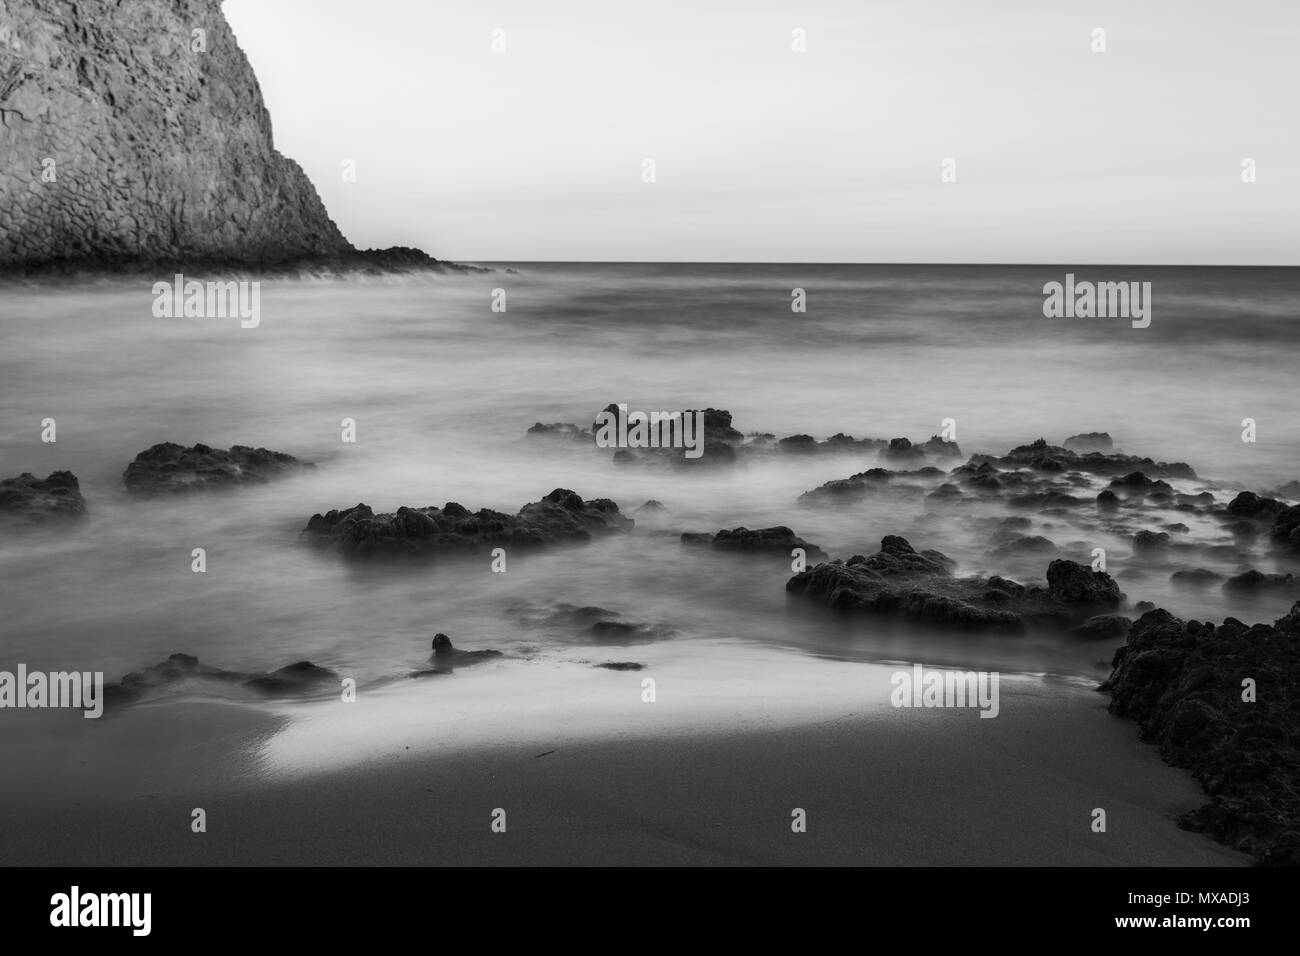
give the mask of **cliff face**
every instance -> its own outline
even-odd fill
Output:
[[[251,68],[215,0],[0,0],[0,225],[0,266],[23,266],[58,260],[225,260],[254,264],[351,253],[353,249],[330,218],[301,167],[274,150],[270,118]]]

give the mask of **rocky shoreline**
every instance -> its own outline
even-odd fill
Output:
[[[725,447],[711,463],[737,465],[749,456],[838,454],[876,457],[879,464],[814,488],[788,504],[792,508],[838,509],[873,495],[914,504],[953,521],[967,521],[989,540],[988,561],[1042,562],[1042,579],[958,573],[958,562],[937,549],[916,547],[902,534],[886,534],[875,553],[833,557],[786,526],[722,528],[714,532],[674,529],[672,513],[656,500],[635,509],[651,535],[671,535],[700,550],[807,562],[785,582],[787,594],[840,615],[889,618],[972,634],[1056,633],[1060,640],[1117,644],[1110,676],[1100,688],[1111,695],[1110,712],[1133,720],[1166,761],[1190,771],[1211,800],[1181,822],[1269,865],[1300,862],[1300,603],[1273,624],[1185,622],[1143,600],[1132,606],[1110,573],[1058,556],[1062,548],[1039,530],[1067,526],[1084,540],[1069,543],[1072,552],[1103,533],[1127,539],[1140,566],[1125,575],[1139,581],[1147,570],[1164,570],[1179,587],[1223,589],[1225,593],[1285,593],[1296,586],[1295,574],[1248,566],[1269,555],[1293,563],[1300,532],[1299,484],[1262,492],[1222,487],[1201,479],[1190,465],[1117,452],[1105,432],[1076,436],[1057,446],[1040,439],[1000,455],[977,453],[944,466],[956,443],[791,436],[795,440],[739,435],[726,411],[708,409],[705,428]],[[484,508],[474,512],[456,502],[377,513],[364,504],[312,515],[298,535],[303,544],[351,562],[422,562],[464,559],[500,548],[529,550],[581,545],[600,537],[638,533],[638,523],[610,499],[588,499],[559,487],[511,514]],[[285,453],[238,445],[226,450],[166,442],[142,451],[124,471],[122,489],[140,501],[186,494],[227,493],[304,473],[317,467]],[[341,675],[306,661],[267,673],[224,672],[186,655],[177,655],[109,687],[108,699],[118,706],[179,685],[199,685],[270,697],[301,697],[335,691]],[[42,480],[28,473],[0,481],[0,520],[7,532],[70,527],[89,510],[76,475],[59,471]],[[677,637],[669,623],[628,620],[608,609],[560,604],[519,610],[519,626],[575,635],[590,645],[632,645]],[[434,676],[499,656],[494,650],[462,651],[438,634],[429,666],[405,676]],[[575,425],[533,426],[531,437],[585,446],[592,433]],[[622,460],[677,461],[677,449],[651,449]],[[1227,575],[1197,565],[1202,558],[1239,561],[1239,572]],[[1002,508],[1003,516],[967,513],[972,503]],[[1218,529],[1224,543],[1191,531],[1189,523]],[[636,670],[643,664],[627,661],[594,665],[609,670]]]

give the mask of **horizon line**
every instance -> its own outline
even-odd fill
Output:
[[[982,267],[1030,267],[1078,269],[1083,268],[1117,268],[1256,269],[1300,269],[1300,263],[1259,263],[1245,264],[1205,263],[1027,262],[956,262],[809,260],[747,260],[561,259],[506,259],[448,257],[438,257],[441,262],[462,264],[541,265],[698,265],[736,266],[740,265],[801,266]]]

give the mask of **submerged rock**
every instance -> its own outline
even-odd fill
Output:
[[[430,661],[434,668],[414,672],[409,676],[416,677],[452,673],[458,666],[470,666],[503,657],[502,652],[493,649],[473,650],[463,650],[455,647],[449,637],[442,633],[436,633],[432,641]]]
[[[1135,534],[1132,542],[1135,552],[1152,552],[1167,549],[1170,545],[1172,540],[1170,534],[1164,531],[1156,532],[1144,530]]]
[[[1110,452],[1113,448],[1113,441],[1110,435],[1104,432],[1092,432],[1079,434],[1071,436],[1064,441],[1063,447],[1069,450],[1080,453],[1097,452]]]
[[[1103,640],[1116,641],[1124,639],[1128,634],[1133,621],[1128,617],[1117,614],[1092,616],[1082,624],[1070,630],[1070,634],[1085,640]]]
[[[1228,516],[1261,520],[1267,519],[1272,520],[1287,509],[1287,505],[1275,499],[1260,496],[1248,491],[1242,491],[1225,508],[1225,512]]]
[[[316,665],[309,661],[301,661],[245,682],[245,686],[273,695],[301,694],[319,690],[324,684],[336,689],[340,683],[339,676],[333,671]]]
[[[1279,514],[1269,534],[1273,542],[1294,552],[1300,552],[1300,504],[1289,508]]]
[[[1252,591],[1271,590],[1283,588],[1295,589],[1296,581],[1294,574],[1264,573],[1254,569],[1250,569],[1245,572],[1227,579],[1223,585],[1224,590],[1243,591]]]
[[[1170,579],[1173,584],[1188,587],[1206,587],[1224,579],[1224,575],[1212,570],[1203,568],[1176,570]]]
[[[581,606],[563,603],[538,607],[532,606],[518,607],[514,609],[521,624],[530,628],[543,627],[552,629],[566,637],[576,636],[586,641],[599,644],[622,645],[645,643],[671,638],[677,635],[677,629],[670,625],[627,621],[620,612],[597,606]]]
[[[1104,572],[1094,572],[1071,561],[1057,559],[1048,566],[1048,588],[1024,585],[1001,577],[954,577],[954,562],[938,551],[917,552],[905,538],[886,535],[877,554],[820,564],[788,579],[786,591],[814,598],[836,610],[889,614],[929,624],[960,629],[1019,633],[1032,623],[1066,626],[1080,622],[1098,610],[1113,609],[1123,599],[1115,582]]]
[[[530,427],[526,433],[528,438],[556,438],[568,441],[585,442],[591,442],[593,438],[592,432],[570,423],[560,423],[544,424],[539,422]]]
[[[1124,645],[1114,654],[1112,673],[1101,689],[1111,694],[1110,712],[1137,720],[1143,741],[1156,744],[1167,763],[1189,770],[1211,799],[1208,804],[1181,817],[1180,826],[1206,834],[1267,864],[1300,865],[1300,677],[1300,602],[1283,618],[1270,625],[1248,626],[1230,617],[1220,625],[1180,620],[1163,610],[1150,611],[1135,622]]]
[[[215,449],[200,443],[188,448],[169,442],[155,445],[136,456],[124,473],[123,479],[128,491],[143,497],[166,494],[232,488],[243,485],[261,484],[306,469],[314,469],[315,465],[286,454],[265,449],[238,445],[226,450]]]
[[[272,696],[304,695],[329,689],[334,690],[340,686],[339,674],[304,660],[265,674],[252,674],[226,670],[201,663],[197,657],[177,652],[166,660],[145,669],[125,675],[120,682],[104,685],[105,704],[118,705],[135,702],[154,692],[176,691],[181,689],[210,690],[241,688]]]
[[[1080,453],[1064,447],[1050,445],[1042,437],[1033,443],[1015,448],[999,459],[993,459],[1002,468],[1031,467],[1037,463],[1054,462],[1069,469],[1101,476],[1121,476],[1140,471],[1144,477],[1152,475],[1162,478],[1196,479],[1196,474],[1190,466],[1183,462],[1167,463],[1137,456],[1115,453],[1094,452]]]
[[[716,534],[698,533],[685,533],[680,537],[684,544],[710,545],[721,550],[767,553],[778,553],[788,557],[794,548],[803,548],[809,559],[822,560],[828,556],[822,549],[798,536],[788,527],[778,526],[769,528],[752,530],[742,527],[720,530]]]
[[[313,515],[302,533],[305,540],[318,547],[336,551],[350,559],[362,560],[392,558],[417,559],[446,555],[474,553],[494,547],[529,549],[568,543],[584,543],[599,535],[625,531],[633,527],[633,520],[619,513],[618,504],[605,498],[587,501],[568,489],[556,489],[539,501],[523,506],[515,516],[484,509],[474,513],[452,501],[442,507],[400,508],[393,514],[376,514],[364,503],[345,510]]]
[[[42,480],[29,473],[23,473],[17,477],[0,480],[0,524],[7,526],[38,526],[83,518],[88,513],[76,476],[69,471],[56,471]]]

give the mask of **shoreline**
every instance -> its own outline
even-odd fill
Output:
[[[718,672],[723,658],[664,660],[636,673],[542,660],[511,667],[486,666],[471,677],[414,681],[360,694],[356,705],[316,702],[271,709],[176,701],[138,707],[106,723],[90,758],[81,733],[67,747],[83,761],[74,768],[45,761],[48,793],[30,763],[27,778],[0,788],[5,816],[28,823],[0,837],[0,850],[11,863],[44,865],[419,864],[503,865],[633,863],[944,865],[1245,865],[1249,858],[1177,827],[1173,818],[1204,800],[1195,783],[1138,740],[1135,724],[1108,715],[1104,696],[1060,681],[1007,677],[999,718],[983,721],[973,709],[892,709],[887,694],[891,667],[779,655],[786,667],[775,679],[766,658]],[[512,681],[514,702],[482,712],[472,703]],[[640,679],[654,673],[660,693],[654,704],[640,702]],[[1092,833],[1090,813],[1098,806],[1108,810],[1108,832]],[[198,806],[207,813],[207,833],[190,832],[190,814]],[[807,833],[791,832],[793,808],[807,811]],[[496,809],[506,810],[506,834],[490,829]]]

